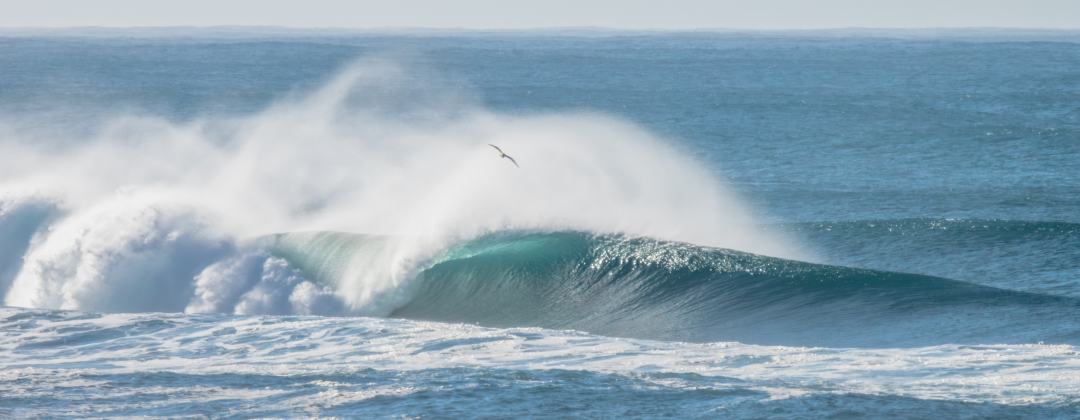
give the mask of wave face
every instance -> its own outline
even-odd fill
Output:
[[[545,233],[503,232],[467,241],[432,259],[404,289],[411,297],[389,315],[407,319],[476,324],[492,327],[537,327],[578,330],[609,336],[697,342],[734,341],[757,344],[842,347],[876,347],[997,342],[1077,342],[1078,300],[1006,290],[930,276],[813,264],[715,248],[644,238],[568,232]],[[389,243],[391,238],[335,233],[307,233],[274,236],[269,251],[324,284],[358,259],[371,258],[372,248]]]

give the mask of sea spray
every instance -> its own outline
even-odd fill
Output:
[[[597,113],[508,116],[485,111],[467,96],[420,83],[406,68],[384,60],[366,60],[350,65],[324,87],[308,95],[288,98],[250,117],[218,120],[209,118],[181,124],[146,116],[119,115],[91,137],[43,143],[8,121],[2,148],[17,153],[4,155],[0,190],[17,201],[30,196],[47,197],[63,210],[31,244],[22,233],[7,260],[24,259],[10,279],[5,305],[104,311],[223,311],[229,313],[310,313],[311,301],[292,297],[301,290],[312,299],[332,299],[320,314],[386,315],[410,300],[415,275],[441,250],[483,234],[502,231],[577,231],[650,236],[791,258],[803,255],[788,242],[753,228],[753,219],[726,188],[697,162],[636,125]],[[356,250],[332,275],[311,273],[302,268],[283,266],[242,245],[264,235],[305,231],[349,232],[414,238]],[[495,143],[518,158],[520,169],[499,158],[486,144]]]

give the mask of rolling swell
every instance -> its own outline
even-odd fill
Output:
[[[815,252],[825,263],[878,270],[910,272],[953,279],[1006,289],[1080,298],[1080,239],[1080,224],[1072,223],[993,219],[948,219],[915,218],[909,219],[866,220],[831,222],[793,223],[769,226],[770,230],[778,228],[815,245]]]
[[[452,249],[418,274],[412,299],[391,313],[392,317],[449,322],[462,322],[494,327],[537,327],[580,330],[610,336],[698,342],[735,341],[755,344],[842,347],[903,347],[952,343],[1080,342],[1078,327],[1080,308],[1076,299],[1005,290],[931,276],[804,263],[721,249],[647,239],[562,232],[545,234],[503,233],[482,237]]]

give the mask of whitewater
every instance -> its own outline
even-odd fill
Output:
[[[3,33],[0,51],[0,157],[0,418],[345,418],[666,417],[1075,418],[1080,410],[1080,247],[1080,114],[1077,34],[923,35],[899,32],[896,38],[797,34],[379,34],[265,33],[192,28],[186,35],[128,32]],[[950,57],[989,57],[997,67],[956,64]],[[515,157],[521,168],[499,158],[489,143]]]

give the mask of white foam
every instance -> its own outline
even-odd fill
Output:
[[[39,319],[33,328],[22,327],[0,338],[0,349],[79,336],[85,331],[105,329],[138,332],[90,345],[41,347],[33,352],[0,351],[0,364],[30,366],[41,363],[85,369],[79,365],[108,360],[108,373],[171,372],[200,375],[217,374],[268,374],[282,376],[360,371],[370,369],[404,372],[461,368],[486,370],[572,370],[624,375],[673,387],[738,387],[764,391],[774,399],[810,394],[894,395],[924,399],[1015,404],[1065,404],[1080,391],[1080,361],[1073,346],[1032,344],[966,346],[950,345],[904,349],[840,349],[747,345],[733,342],[698,344],[601,337],[573,331],[556,331],[533,328],[495,329],[466,325],[369,318],[192,317],[183,315],[119,314],[87,319],[76,314],[53,314],[60,319]],[[695,374],[720,380],[690,382],[659,373]],[[0,376],[57,376],[55,371],[25,373],[2,371]],[[166,321],[168,329],[138,329],[144,323]],[[0,308],[0,320],[19,310]]]
[[[48,235],[28,252],[21,270],[15,280],[7,297],[7,304],[13,306],[103,311],[182,311],[190,299],[192,278],[204,267],[233,252],[235,248],[228,237],[223,236],[196,212],[181,204],[170,204],[121,198],[73,215],[50,227]]]
[[[271,257],[266,252],[257,252],[238,255],[212,264],[195,277],[195,289],[193,297],[185,309],[185,313],[234,313],[237,304],[243,295],[254,287],[262,278],[265,265]]]

